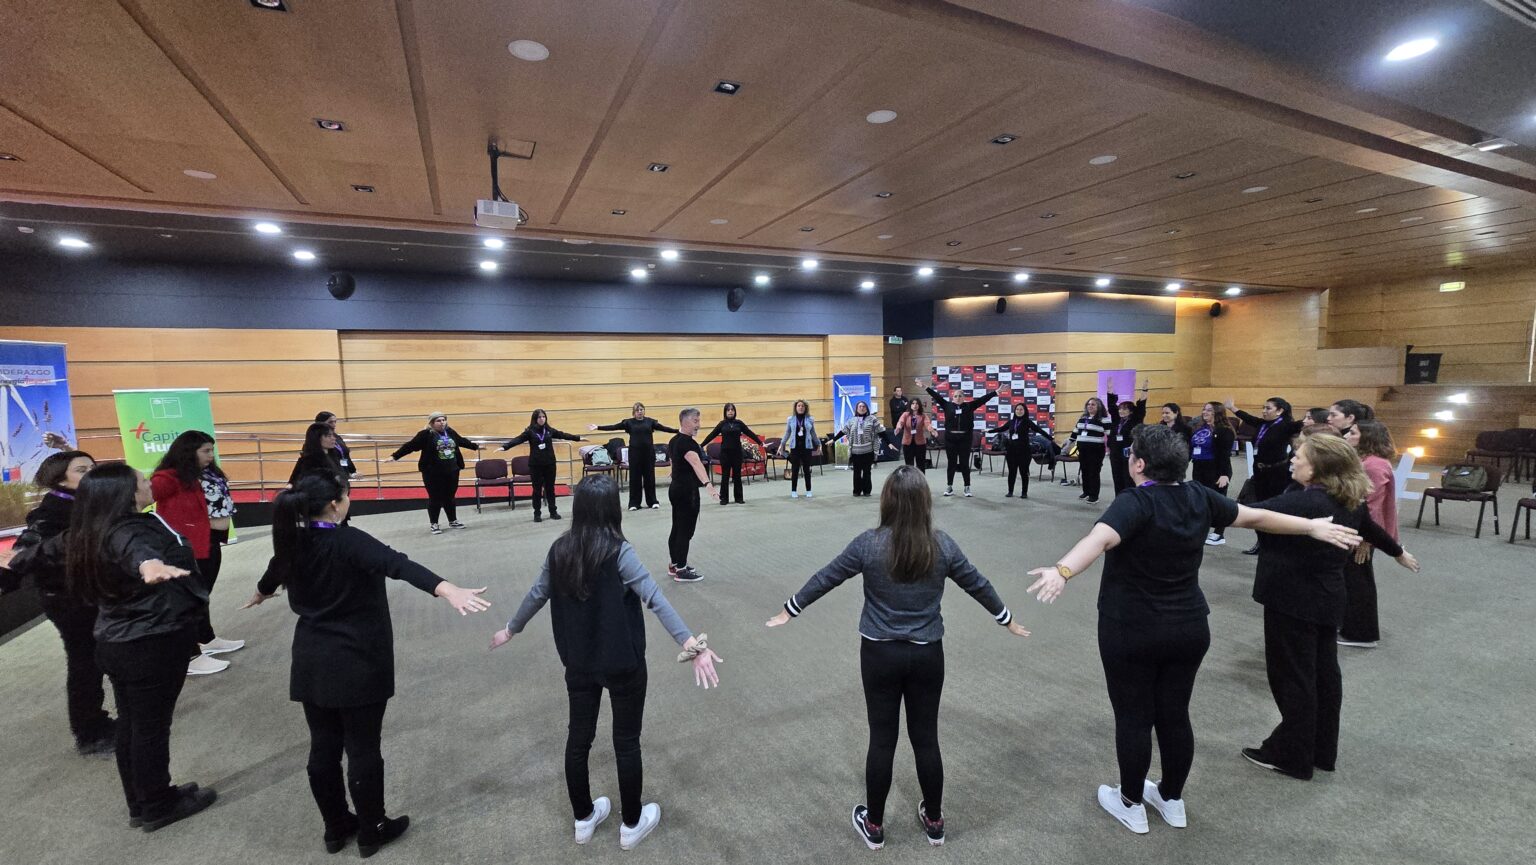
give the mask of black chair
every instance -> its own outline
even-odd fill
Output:
[[[1495,536],[1500,535],[1497,493],[1502,479],[1500,467],[1481,465],[1486,474],[1486,480],[1481,489],[1475,490],[1447,489],[1443,486],[1427,488],[1422,499],[1415,528],[1421,527],[1425,505],[1432,499],[1435,503],[1434,513],[1435,525],[1440,526],[1439,514],[1441,501],[1457,501],[1478,502],[1480,506],[1477,525],[1474,537],[1479,539],[1487,505],[1491,502],[1493,506],[1494,528]],[[1454,467],[1447,467],[1447,473]]]
[[[1466,462],[1477,464],[1490,464],[1496,468],[1503,469],[1506,460],[1515,468],[1513,475],[1518,478],[1519,457],[1517,453],[1520,443],[1518,430],[1504,430],[1502,431],[1487,431],[1478,433],[1475,440],[1474,447],[1466,452]]]
[[[1532,511],[1536,511],[1536,481],[1532,481],[1532,496],[1517,501],[1515,514],[1512,523],[1512,529],[1509,543],[1514,543],[1516,534],[1520,523],[1521,514],[1524,513],[1525,521],[1525,529],[1524,536],[1527,541],[1531,539],[1531,519]]]

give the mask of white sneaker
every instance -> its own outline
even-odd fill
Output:
[[[611,801],[606,797],[599,797],[593,801],[593,813],[585,820],[574,820],[574,839],[576,844],[586,844],[591,840],[598,825],[605,821],[611,811]]]
[[[640,508],[636,506],[629,506],[627,509],[628,511],[633,512],[640,510]]]
[[[948,497],[952,497],[954,493],[952,487],[947,487],[945,493],[944,491],[943,496]]]
[[[973,497],[970,487],[965,487],[963,492],[964,497]]]
[[[241,649],[246,645],[245,641],[239,640],[231,640],[216,638],[210,642],[199,644],[202,655],[213,655],[237,651]]]
[[[656,504],[652,504],[648,507],[651,509],[660,509],[661,507],[659,503],[654,503]]]
[[[1178,828],[1187,828],[1187,819],[1184,802],[1182,799],[1164,800],[1161,796],[1157,784],[1148,779],[1144,781],[1143,802],[1152,806],[1170,826]]]
[[[1354,641],[1338,638],[1335,644],[1342,646],[1358,648],[1377,648],[1379,642],[1375,641]]]
[[[809,499],[809,498],[813,498],[813,493],[811,490],[807,490],[806,494],[805,492],[805,497]]]
[[[1142,803],[1127,807],[1122,799],[1119,787],[1111,787],[1107,785],[1099,785],[1097,796],[1099,803],[1103,809],[1134,833],[1145,834],[1149,832],[1145,807]]]
[[[790,495],[791,499],[798,499],[799,495],[798,491],[792,491]]]
[[[200,655],[189,663],[187,670],[187,676],[197,676],[214,674],[224,671],[230,666],[229,662],[207,655]]]
[[[624,850],[631,850],[655,829],[661,817],[661,811],[658,803],[647,803],[642,808],[639,821],[636,826],[632,828],[621,823],[620,830],[620,847]]]
[[[1211,546],[1220,546],[1226,544],[1226,538],[1219,536],[1213,534],[1207,537],[1205,544]]]

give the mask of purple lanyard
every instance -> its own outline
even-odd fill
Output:
[[[73,501],[75,496],[72,494],[58,490],[50,490],[48,494],[64,500]]]
[[[545,427],[542,432],[535,432],[534,435],[541,444],[547,439],[548,434],[547,427]]]
[[[1159,485],[1167,485],[1171,486],[1180,484],[1177,482],[1172,482],[1168,483],[1155,481],[1156,480],[1148,480],[1138,485],[1138,488],[1144,488]]]
[[[337,523],[315,520],[309,522],[309,528],[330,529],[337,528]]]
[[[1256,436],[1256,443],[1261,442],[1266,434],[1275,424],[1279,423],[1279,418],[1277,420],[1262,424]]]

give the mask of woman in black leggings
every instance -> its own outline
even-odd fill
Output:
[[[1105,441],[1111,426],[1110,417],[1097,397],[1090,397],[1085,403],[1083,415],[1078,420],[1069,439],[1077,443],[1082,479],[1082,491],[1078,497],[1096,504],[1099,497],[1102,469],[1106,451]]]
[[[1181,482],[1190,456],[1180,433],[1161,425],[1144,425],[1135,429],[1128,467],[1137,486],[1116,498],[1090,532],[1052,567],[1029,571],[1037,580],[1027,589],[1048,604],[1061,594],[1067,581],[1106,556],[1099,597],[1098,644],[1113,710],[1120,785],[1098,787],[1098,804],[1125,826],[1138,834],[1149,832],[1144,802],[1152,804],[1171,827],[1187,826],[1183,789],[1193,761],[1194,737],[1188,711],[1196,674],[1210,643],[1209,610],[1197,579],[1209,527],[1237,525],[1279,534],[1303,534],[1344,548],[1360,540],[1353,530],[1325,519],[1316,521],[1247,508],[1203,486]],[[1163,771],[1161,783],[1148,779],[1155,728]]]
[[[800,473],[804,474],[806,498],[812,498],[811,482],[811,467],[814,459],[821,456],[821,443],[816,433],[814,419],[809,415],[808,404],[805,400],[797,400],[793,406],[792,414],[787,418],[784,435],[779,446],[779,452],[788,458],[790,464],[792,489],[790,498],[799,498],[798,489]]]
[[[957,469],[962,475],[964,497],[971,497],[970,478],[976,411],[998,395],[996,390],[989,390],[981,396],[968,401],[957,403],[950,400],[933,387],[925,387],[935,406],[944,416],[944,442],[947,460],[945,497],[953,496],[953,482]],[[915,380],[920,387],[924,386],[924,380],[920,378]]]
[[[985,607],[997,623],[1018,636],[1027,636],[993,588],[946,533],[932,529],[932,498],[923,474],[912,467],[900,466],[888,478],[882,489],[879,527],[862,533],[834,560],[815,574],[766,625],[778,628],[802,613],[810,604],[855,575],[863,573],[865,602],[859,625],[861,670],[870,734],[866,763],[866,802],[854,806],[851,815],[852,826],[870,849],[880,849],[884,844],[885,802],[890,787],[903,703],[923,799],[916,812],[930,845],[942,845],[945,837],[942,810],[943,765],[938,738],[938,713],[945,672],[940,600],[947,580],[952,580]]]
[[[1209,401],[1203,406],[1199,424],[1193,429],[1190,443],[1191,449],[1192,478],[1196,482],[1224,496],[1228,495],[1232,473],[1231,458],[1235,436],[1222,405]],[[1213,526],[1207,535],[1206,545],[1217,546],[1225,544],[1225,527]]]
[[[742,470],[744,459],[742,440],[743,435],[755,441],[761,449],[764,440],[742,421],[737,418],[737,409],[734,403],[725,403],[723,410],[723,417],[700,444],[701,448],[707,449],[709,443],[718,436],[721,440],[720,461],[722,470],[719,497],[720,505],[725,505],[729,502],[728,483],[733,481],[736,504],[743,504]]]
[[[520,434],[504,443],[500,449],[507,450],[524,443],[530,446],[529,470],[532,480],[532,503],[535,523],[541,521],[541,503],[547,502],[551,521],[562,519],[556,507],[555,483],[557,464],[554,449],[554,440],[585,441],[582,437],[567,433],[549,426],[546,412],[542,409],[535,409],[531,414],[529,426]],[[631,460],[635,459],[633,450]]]
[[[427,427],[391,454],[391,460],[396,461],[413,452],[419,452],[418,465],[428,497],[428,511],[430,532],[435,535],[442,533],[438,520],[440,511],[446,515],[452,528],[466,528],[456,517],[456,499],[460,471],[466,466],[461,449],[479,450],[481,446],[465,438],[449,426],[447,416],[441,412],[430,412],[427,418]]]
[[[1231,399],[1226,402],[1226,409],[1242,421],[1259,427],[1253,438],[1254,460],[1251,481],[1254,487],[1252,501],[1259,502],[1283,494],[1290,483],[1291,443],[1303,427],[1302,422],[1292,419],[1292,408],[1289,402],[1279,397],[1273,397],[1265,401],[1260,417],[1237,409]],[[1257,556],[1260,547],[1256,540],[1253,546],[1243,553]]]

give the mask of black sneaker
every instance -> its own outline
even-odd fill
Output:
[[[673,576],[674,581],[684,583],[701,581],[704,577],[701,573],[691,566],[685,566],[678,569]]]
[[[920,802],[918,810],[918,817],[931,846],[940,846],[944,844],[944,822],[941,816],[938,820],[930,820],[926,814],[926,802]]]
[[[396,818],[387,818],[376,826],[370,827],[360,827],[357,837],[360,858],[368,858],[378,852],[380,848],[403,835],[409,827],[409,817],[403,815]]]
[[[536,523],[542,522],[542,517],[540,513],[536,511],[533,516],[533,521]]]
[[[1288,770],[1272,762],[1258,748],[1242,748],[1241,755],[1247,760],[1257,766],[1300,780],[1310,780],[1311,773],[1299,773]]]
[[[1088,498],[1087,492],[1083,492],[1078,495],[1079,500],[1080,499],[1084,499]]]
[[[1257,543],[1252,547],[1243,551],[1243,555],[1258,555],[1259,551],[1259,546]]]
[[[467,526],[461,522],[456,520],[449,521],[449,527],[457,529],[463,529]]]
[[[190,782],[176,787],[176,796],[181,797],[188,796],[195,792],[199,789],[199,785],[195,782]],[[129,827],[134,829],[141,828],[144,822],[143,818],[140,814],[130,810],[129,823]]]
[[[1097,504],[1099,500],[1097,497],[1085,497],[1085,502],[1092,504]]]
[[[871,850],[883,849],[884,839],[883,827],[868,822],[867,816],[868,812],[867,806],[863,804],[854,806],[851,815],[851,821],[855,830]]]
[[[558,512],[551,510],[550,514],[549,516],[551,520],[561,520],[562,516]]]
[[[103,757],[115,755],[116,745],[116,732],[113,730],[88,739],[77,740],[76,749],[77,754],[84,757]]]
[[[1014,497],[1014,493],[1011,491],[1007,491],[1009,492],[1005,493],[1005,497]]]
[[[442,534],[442,530],[438,524],[434,523],[430,525],[430,533],[433,535],[438,535]]]
[[[183,795],[178,787],[178,795],[170,809],[165,813],[157,817],[144,819],[141,828],[146,833],[153,832],[200,812],[210,806],[217,798],[216,791],[209,789],[197,789]]]

